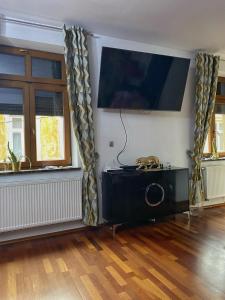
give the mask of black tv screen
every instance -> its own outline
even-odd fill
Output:
[[[114,108],[151,110],[180,111],[181,107],[190,63],[190,59],[141,52],[104,47],[102,50],[100,75],[98,99],[98,108]]]

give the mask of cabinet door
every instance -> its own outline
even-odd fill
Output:
[[[131,189],[130,198],[130,203],[132,207],[133,215],[133,219],[144,220],[157,217],[168,215],[172,213],[172,192],[171,185],[168,180],[168,172],[152,171],[153,172],[143,173],[129,180]]]

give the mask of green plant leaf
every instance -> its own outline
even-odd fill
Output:
[[[10,158],[9,156],[10,161],[15,163],[19,161],[18,160],[16,156],[12,150],[10,149],[9,142],[8,143],[8,149],[10,156]]]

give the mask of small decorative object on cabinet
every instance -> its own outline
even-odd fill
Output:
[[[141,157],[136,160],[136,163],[138,167],[137,169],[142,169],[143,167],[145,171],[146,171],[153,168],[159,168],[160,166],[160,162],[158,157],[154,156],[150,156],[146,157]]]

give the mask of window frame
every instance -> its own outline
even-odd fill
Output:
[[[52,53],[28,49],[24,49],[0,45],[0,53],[24,56],[25,70],[25,76],[19,75],[13,75],[0,73],[0,87],[19,88],[23,89],[24,103],[24,125],[25,155],[29,157],[32,164],[32,168],[38,168],[48,166],[70,166],[72,162],[71,151],[71,134],[70,113],[68,97],[67,91],[66,76],[64,56],[61,54]],[[35,120],[35,90],[37,89],[46,90],[54,92],[62,92],[63,98],[64,124],[64,160],[37,161],[36,152],[36,143]],[[37,58],[43,58],[43,59],[60,61],[61,65],[61,79],[32,77],[32,57]],[[22,169],[28,169],[30,165],[29,161],[27,158],[26,161],[21,164]],[[0,163],[0,169],[4,169],[4,163]]]
[[[215,133],[216,135],[215,128],[215,109],[214,109],[210,126],[208,134],[209,136],[208,141],[208,145],[210,152],[208,153],[203,153],[203,157],[209,158],[212,154],[212,143],[214,138],[215,140]],[[215,105],[218,104],[224,104],[225,106],[225,96],[219,95],[217,94],[216,96]],[[218,83],[225,83],[225,77],[218,76]],[[218,152],[218,156],[221,158],[225,157],[225,152]]]
[[[18,88],[23,90],[23,97],[24,103],[23,107],[24,125],[24,129],[25,151],[25,155],[30,155],[26,153],[30,153],[30,144],[29,140],[30,130],[29,115],[29,109],[30,111],[29,105],[30,107],[29,100],[29,88],[28,84],[24,82],[15,81],[1,80],[0,78],[0,88]],[[27,159],[26,160],[25,162],[22,162],[21,166],[23,169],[28,168],[29,168],[29,163]],[[0,163],[0,169],[1,167],[3,168],[4,167],[4,163]],[[27,112],[28,112],[28,113],[24,113]]]
[[[66,85],[66,72],[65,67],[64,56],[60,54],[50,53],[32,50],[29,50],[28,52],[30,56],[29,67],[29,76],[31,76],[32,80],[32,82],[43,83],[58,84],[56,85],[61,84]],[[32,58],[39,58],[43,59],[56,61],[60,61],[61,65],[61,72],[62,78],[60,79],[47,78],[37,77],[33,77],[32,74]]]
[[[24,76],[20,75],[14,75],[10,74],[0,73],[0,79],[10,80],[23,81],[29,81],[29,59],[26,51],[26,53],[25,54],[25,49],[21,49],[12,47],[4,46],[1,45],[0,48],[0,53],[12,55],[20,56],[24,57],[25,69],[25,74]]]
[[[31,151],[31,159],[33,163],[34,167],[44,167],[48,165],[52,165],[54,166],[61,165],[65,166],[71,164],[71,156],[70,147],[71,149],[70,140],[70,122],[65,121],[70,119],[69,107],[68,102],[67,91],[66,87],[62,86],[57,86],[46,84],[35,83],[30,86],[30,121],[31,131],[30,135]],[[36,128],[35,115],[36,117],[35,110],[35,90],[42,90],[54,92],[61,92],[63,96],[63,101],[64,123],[64,160],[37,161],[36,148],[37,150],[36,143]]]
[[[66,79],[66,73],[64,57],[62,54],[59,54],[35,50],[20,48],[5,46],[0,45],[0,53],[22,56],[24,57],[25,69],[25,76],[19,75],[15,75],[0,73],[0,79],[12,80],[29,82],[34,83],[47,83],[61,85],[65,85],[67,84]],[[35,58],[40,58],[48,60],[59,61],[61,64],[61,72],[62,78],[60,79],[47,78],[37,77],[32,77],[32,57]]]

